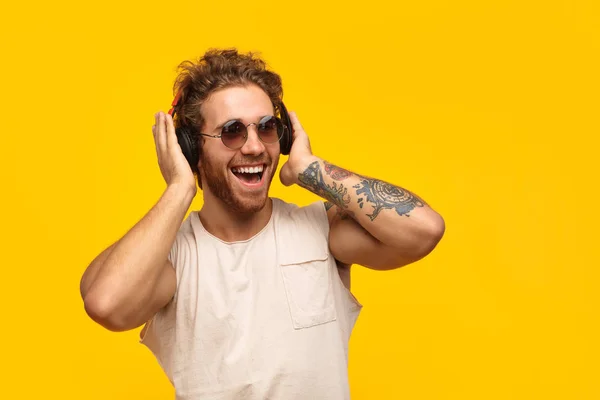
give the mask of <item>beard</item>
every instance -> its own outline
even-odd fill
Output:
[[[213,162],[207,154],[203,152],[200,172],[204,179],[204,183],[215,196],[228,206],[231,211],[244,214],[257,212],[263,209],[268,199],[268,192],[277,167],[277,163],[272,165],[272,158],[266,153],[258,157],[250,158],[245,158],[233,164],[254,163],[264,163],[267,167],[262,174],[270,174],[263,176],[265,190],[260,193],[253,194],[243,193],[235,193],[234,187],[235,183],[223,173],[223,167],[219,168],[217,163]],[[230,173],[230,168],[227,168],[226,174]],[[236,178],[231,174],[234,180]]]

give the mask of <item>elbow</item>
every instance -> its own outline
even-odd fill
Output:
[[[416,256],[420,259],[428,255],[436,248],[438,244],[441,240],[445,233],[445,223],[444,219],[440,215],[436,213],[430,220],[423,231],[420,241],[420,245],[418,247],[418,251]]]
[[[114,332],[122,332],[131,329],[131,328],[127,326],[125,319],[119,316],[118,309],[109,295],[100,295],[93,292],[89,292],[84,299],[84,308],[87,315],[94,321],[108,330]]]
[[[407,240],[406,239],[394,246],[386,246],[384,251],[378,252],[377,263],[368,264],[371,268],[379,270],[391,270],[403,267],[416,262],[424,258],[432,252],[441,240],[445,232],[445,224],[443,219],[439,216],[416,232]]]
[[[399,259],[402,260],[402,265],[418,261],[429,255],[438,245],[445,233],[445,223],[442,217],[437,213],[423,224],[420,229],[415,232],[408,244],[398,247],[399,253]]]
[[[429,228],[429,237],[432,244],[432,249],[436,247],[441,240],[445,233],[446,225],[445,227],[445,222],[442,216],[436,213]]]

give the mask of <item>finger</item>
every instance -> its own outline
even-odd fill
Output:
[[[164,114],[161,112],[159,112],[157,128],[157,138],[156,138],[158,150],[161,153],[165,151],[167,147],[166,140],[166,127]]]
[[[167,113],[165,116],[166,120],[167,132],[166,134],[167,138],[167,146],[169,150],[176,149],[177,149],[178,145],[178,143],[175,131],[173,120],[170,114]]]
[[[293,136],[297,136],[298,132],[303,132],[303,128],[298,118],[296,113],[292,111],[292,112],[289,113],[290,120],[292,124],[293,132]]]

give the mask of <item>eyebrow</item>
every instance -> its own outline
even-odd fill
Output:
[[[237,121],[242,122],[240,118],[231,118],[233,119],[229,119],[218,125],[213,129],[213,131],[217,130],[221,130],[222,127],[229,122],[233,121]]]
[[[221,130],[223,126],[229,122],[234,121],[238,121],[244,123],[241,118],[232,118],[228,119],[222,123],[216,126],[213,130],[213,132],[217,130]],[[256,123],[260,122],[260,120],[268,116],[275,117],[277,116],[274,114],[267,114],[259,117],[257,122]]]

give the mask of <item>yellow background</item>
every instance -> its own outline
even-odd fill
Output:
[[[133,2],[109,0],[105,1],[5,2],[0,13],[2,112],[1,168],[2,188],[1,371],[0,399],[171,399],[174,392],[152,356],[138,341],[138,330],[119,334],[105,331],[85,316],[78,290],[80,276],[93,257],[128,230],[153,205],[165,187],[156,163],[151,131],[155,111],[169,109],[175,68],[181,60],[197,57],[209,47],[235,46],[242,50],[258,50],[283,77],[287,108],[296,110],[311,139],[314,153],[349,169],[401,185],[423,196],[446,219],[447,233],[435,252],[420,262],[392,272],[373,272],[356,265],[353,274],[353,290],[365,307],[351,339],[350,372],[353,399],[599,399],[598,234],[598,148],[600,92],[600,4],[595,0],[547,1],[446,1],[326,2],[226,1]],[[303,205],[317,198],[301,188],[286,188],[275,180],[271,194]],[[202,206],[199,196],[192,207]]]

